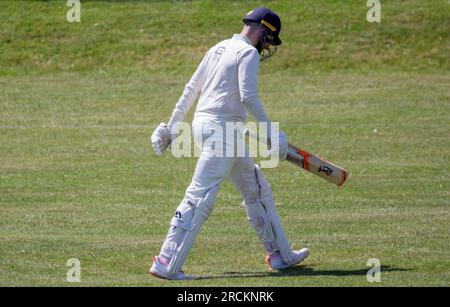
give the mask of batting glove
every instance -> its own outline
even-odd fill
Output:
[[[160,123],[158,127],[156,128],[151,137],[151,143],[154,150],[157,155],[162,155],[166,150],[169,146],[171,142],[171,132],[170,130],[165,123]]]
[[[274,145],[273,138],[276,136],[272,135],[272,136],[268,138],[268,146],[271,151],[271,155],[275,154],[278,156],[280,161],[282,161],[286,160],[288,152],[288,144],[287,137],[285,133],[281,131],[278,131],[278,148],[272,146]]]

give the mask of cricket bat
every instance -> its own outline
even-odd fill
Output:
[[[305,170],[314,174],[329,182],[333,183],[339,186],[343,185],[349,177],[350,174],[345,169],[295,146],[288,143],[288,148],[287,161],[288,161],[304,169]],[[248,130],[245,130],[245,134],[258,140],[259,140],[258,135],[252,131]]]

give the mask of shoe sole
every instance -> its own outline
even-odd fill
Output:
[[[168,278],[161,276],[151,271],[150,271],[147,273],[151,276],[161,279],[165,280],[169,280]]]
[[[178,281],[192,280],[196,278],[195,277],[190,275],[184,275],[187,277],[182,279],[177,279],[171,278],[167,276],[155,271],[150,269],[148,273],[148,274],[157,278],[165,280]]]
[[[271,267],[269,263],[269,268],[273,270],[281,270],[288,269],[302,262],[308,257],[310,253],[308,249],[307,255],[303,257],[303,258],[296,262],[292,264],[287,264],[283,266],[274,268],[275,267]]]

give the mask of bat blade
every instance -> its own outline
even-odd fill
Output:
[[[322,178],[327,181],[335,184],[341,186],[348,180],[349,174],[346,170],[330,162],[305,151],[293,145],[289,144],[287,159],[290,162]]]
[[[341,187],[347,180],[350,176],[350,173],[343,168],[336,165],[330,162],[312,154],[301,149],[293,145],[289,144],[288,150],[287,161],[288,161],[322,178],[327,181],[335,184]],[[264,141],[260,139],[258,135],[252,131],[246,129],[245,134],[262,142],[265,143]]]

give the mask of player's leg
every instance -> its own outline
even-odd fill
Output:
[[[162,246],[160,254],[155,260],[150,272],[158,276],[170,279],[178,279],[176,275],[180,275],[181,269],[194,243],[196,237],[199,232],[202,225],[207,219],[212,211],[219,188],[221,182],[226,178],[232,167],[231,162],[226,160],[228,158],[218,158],[209,160],[199,159],[192,181],[185,194],[185,196],[178,207],[170,223],[170,227],[165,241]]]
[[[298,263],[305,259],[309,253],[308,249],[303,249],[299,251],[292,251],[281,222],[274,203],[271,187],[265,179],[259,167],[255,165],[252,158],[248,157],[238,159],[229,177],[244,197],[244,206],[246,210],[248,219],[252,226],[256,231],[262,242],[266,252],[266,260],[272,269],[281,269],[289,267]]]
[[[184,198],[178,207],[173,218],[171,220],[170,227],[165,241],[161,249],[159,256],[155,257],[154,262],[150,270],[151,273],[160,277],[171,279],[187,279],[181,269],[194,243],[196,237],[199,232],[202,225],[206,220],[213,209],[215,201],[219,188],[221,182],[226,179],[234,165],[236,159],[223,157],[210,157],[203,154],[212,148],[202,148],[202,155],[198,160],[192,181],[185,194]]]

